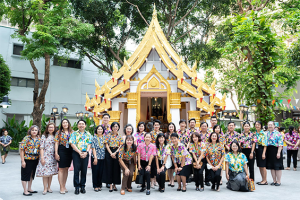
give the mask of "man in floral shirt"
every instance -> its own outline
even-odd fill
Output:
[[[103,136],[107,136],[106,135],[111,133],[111,128],[109,123],[110,119],[110,115],[108,113],[104,113],[102,119],[103,123],[102,126],[104,130]]]
[[[228,125],[228,131],[225,135],[226,142],[225,147],[228,152],[230,149],[230,145],[234,140],[238,141],[238,142],[240,146],[240,140],[239,133],[233,130],[235,130],[235,123],[233,122],[229,122]]]
[[[79,187],[82,194],[86,193],[85,187],[86,179],[87,169],[89,158],[89,153],[91,146],[92,140],[92,136],[89,132],[85,131],[86,126],[86,122],[82,119],[78,121],[77,125],[79,130],[73,133],[70,138],[69,142],[73,149],[72,158],[73,156],[74,174],[74,179],[73,179],[75,190],[75,194],[78,195],[79,193]],[[79,172],[81,175],[81,181],[79,178]]]

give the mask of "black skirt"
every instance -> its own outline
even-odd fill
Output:
[[[284,170],[283,161],[283,154],[281,150],[280,154],[280,158],[278,160],[277,157],[278,147],[272,146],[268,146],[267,149],[267,155],[268,155],[266,159],[267,165],[266,163],[266,167],[267,169],[276,170]]]
[[[262,168],[266,167],[267,161],[267,159],[265,158],[266,159],[262,159],[262,157],[264,146],[260,145],[258,145],[258,149],[256,149],[256,157],[257,167],[262,167]],[[266,151],[265,155],[267,158],[267,153]],[[269,148],[268,146],[267,148]]]
[[[104,175],[103,173],[105,183],[108,184],[113,184],[117,185],[121,184],[121,170],[118,158],[118,152],[116,155],[116,159],[113,159],[110,155],[108,151],[106,151],[104,169]],[[110,147],[111,152],[114,153],[118,148],[117,146],[116,148]]]
[[[70,148],[67,148],[63,145],[59,145],[58,150],[58,154],[60,157],[60,161],[58,161],[59,165],[59,168],[64,168],[69,167],[71,166],[72,158],[72,154],[73,150],[71,146],[68,147]]]
[[[151,173],[150,174],[150,178],[155,178],[157,173],[156,160],[156,159],[154,156],[151,163],[151,167],[150,171]]]
[[[25,168],[21,167],[21,181],[30,181],[31,175],[32,177],[32,179],[34,179],[36,171],[37,166],[39,161],[39,159],[35,160],[27,160],[25,159],[26,166]]]
[[[177,175],[182,176],[186,176],[186,178],[190,178],[189,177],[191,173],[192,167],[192,165],[185,165],[182,169]],[[177,166],[180,166],[180,164],[177,164]]]

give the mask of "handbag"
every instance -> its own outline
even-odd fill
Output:
[[[252,192],[255,191],[255,187],[254,180],[249,178],[247,181],[248,183],[248,190]]]
[[[166,169],[170,169],[168,168],[172,167],[172,161],[170,155],[167,157],[167,160],[165,165]]]
[[[143,173],[140,172],[142,171],[138,171],[138,173],[136,177],[135,183],[138,184],[143,184]]]

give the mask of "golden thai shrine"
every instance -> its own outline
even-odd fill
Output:
[[[196,127],[199,127],[200,121],[204,121],[220,111],[225,110],[226,102],[225,104],[226,94],[220,99],[216,97],[215,80],[210,87],[201,80],[197,79],[197,62],[191,68],[185,64],[182,58],[176,53],[167,40],[158,22],[156,10],[154,8],[152,20],[148,29],[144,37],[135,51],[128,60],[124,59],[124,64],[119,70],[114,64],[112,78],[101,87],[95,79],[95,96],[91,100],[86,93],[86,100],[85,109],[93,114],[96,125],[101,124],[102,114],[107,113],[111,115],[110,123],[115,121],[119,122],[122,130],[125,125],[129,123],[136,127],[138,123],[142,121],[147,124],[151,117],[158,119],[162,122],[162,127],[163,131],[167,131],[167,124],[172,121],[179,129],[179,120],[182,119],[188,120],[192,118],[196,118]]]

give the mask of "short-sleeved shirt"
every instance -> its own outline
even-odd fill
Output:
[[[126,145],[123,145],[120,149],[119,154],[119,158],[122,158],[120,159],[128,161],[134,158],[136,154],[135,150],[134,152],[132,146],[129,150],[127,149],[125,153],[125,149],[124,146]]]
[[[21,143],[21,145],[20,149],[23,150],[24,150],[24,159],[29,160],[35,160],[39,159],[39,155],[40,151],[41,140],[39,136],[37,136],[35,140],[30,136],[28,135],[24,137]]]
[[[96,135],[95,135],[92,140],[92,143],[91,148],[95,149],[97,158],[98,159],[102,160],[105,159],[105,149],[104,140],[104,136],[100,137]],[[94,156],[92,153],[92,158],[94,158]]]
[[[145,161],[149,161],[149,160],[151,156],[151,155],[156,156],[156,147],[155,145],[151,143],[147,146],[145,143],[141,143],[138,147],[137,149],[137,153],[140,153],[140,159]]]
[[[175,157],[174,158],[174,161],[179,164],[181,164],[182,157],[185,156],[185,165],[190,165],[192,163],[192,159],[191,155],[188,151],[184,144],[180,143],[178,143],[177,148],[173,143],[170,147],[171,151],[171,156]]]
[[[230,146],[233,141],[236,140],[239,144],[240,142],[239,140],[240,136],[239,138],[239,133],[235,131],[231,133],[229,132],[228,131],[225,135],[226,143],[226,145]]]
[[[9,143],[12,139],[12,137],[8,135],[6,136],[4,135],[0,137],[0,142],[6,145],[6,144],[10,144]]]
[[[138,132],[134,134],[134,137],[137,142],[137,146],[140,144],[146,142],[144,140],[144,136],[145,132],[139,133],[141,132]]]
[[[102,126],[104,131],[103,135],[105,136],[111,134],[112,130],[111,131],[111,127],[108,123],[107,127],[104,126],[104,124],[100,125]]]
[[[192,153],[196,153],[195,154],[198,159],[201,155],[201,153],[206,151],[206,146],[205,142],[198,142],[198,144],[192,143],[191,143],[189,147],[189,151]]]
[[[283,137],[281,133],[275,130],[272,132],[268,131],[266,132],[267,134],[267,142],[268,146],[274,146],[276,147],[283,146]]]
[[[92,143],[92,136],[89,132],[85,131],[82,134],[80,131],[76,131],[71,134],[71,138],[69,139],[69,143],[72,144],[74,144],[78,149],[79,150],[84,152],[87,151],[88,145]]]
[[[249,148],[251,149],[253,144],[256,143],[257,143],[257,138],[255,134],[251,132],[247,134],[243,133],[240,136],[240,141],[242,145],[240,146],[243,148]]]
[[[70,136],[73,134],[71,133],[68,134],[62,131],[60,134],[59,130],[55,135],[54,141],[57,142],[59,142],[59,145],[67,146],[65,145],[69,143]]]
[[[265,133],[262,129],[260,132],[255,131],[257,132],[255,133],[257,138],[257,144],[263,146],[268,146],[267,143],[267,136],[266,131]]]
[[[206,131],[208,132],[202,133],[201,131],[199,132],[202,142],[203,140],[206,144],[207,143],[210,136],[210,132]]]
[[[167,156],[171,155],[171,153],[170,146],[168,145],[162,145],[164,146],[159,146],[159,149],[156,148],[156,153],[158,160],[162,160]]]
[[[222,158],[225,154],[225,152],[224,148],[220,143],[216,143],[215,146],[211,143],[208,143],[206,146],[206,150],[205,155],[210,161],[213,166],[215,166],[219,165]],[[223,167],[223,163],[221,163],[221,168]]]
[[[107,143],[109,146],[110,147],[119,147],[123,145],[124,143],[123,139],[120,135],[119,137],[119,134],[111,135],[113,134],[109,134],[105,136],[105,142],[103,143]]]
[[[154,130],[150,132],[151,136],[151,143],[155,143],[156,141],[157,135],[163,132],[161,131],[156,132],[155,130]]]
[[[228,162],[229,170],[239,173],[240,172],[244,172],[244,166],[247,162],[248,163],[247,157],[243,153],[239,153],[236,155],[235,155],[231,152],[229,152],[225,157],[225,161]]]
[[[285,136],[285,140],[293,144],[296,144],[299,139],[300,141],[300,138],[298,134],[299,133],[297,133],[293,131],[291,136],[290,133],[286,133]],[[298,150],[298,145],[295,149],[294,146],[292,146],[288,144],[287,145],[287,150]]]
[[[177,131],[177,133],[179,137],[180,142],[184,144],[186,147],[187,145],[188,144],[190,140],[190,136],[191,134],[189,129],[185,129],[185,131],[181,131],[179,128]],[[193,130],[197,131],[196,129]]]

